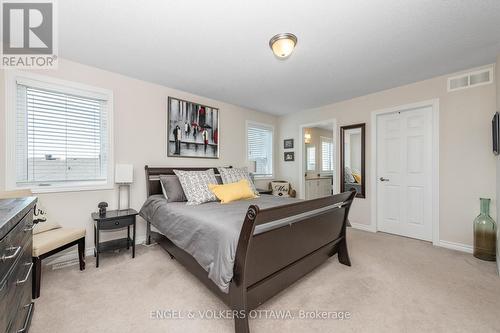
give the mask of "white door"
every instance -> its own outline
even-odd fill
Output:
[[[381,231],[424,240],[432,241],[432,107],[416,109],[377,116],[377,229]]]

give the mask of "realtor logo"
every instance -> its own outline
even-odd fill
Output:
[[[19,68],[55,68],[57,58],[55,44],[55,20],[54,1],[50,0],[35,2],[2,0],[2,58],[1,67],[8,68],[14,67]]]

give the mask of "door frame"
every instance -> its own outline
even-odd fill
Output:
[[[337,121],[335,118],[331,118],[311,123],[303,124],[299,126],[299,141],[300,145],[298,150],[299,172],[299,199],[305,199],[305,188],[304,165],[304,139],[303,134],[304,128],[314,127],[322,124],[329,123],[333,123],[333,137],[334,143],[333,147],[334,171],[332,175],[333,178],[332,183],[334,186],[333,190],[334,194],[339,193],[339,187],[337,183],[338,175],[338,165],[337,146],[338,142],[337,127]]]
[[[371,121],[372,125],[371,138],[371,172],[370,191],[372,200],[371,215],[372,227],[374,232],[378,232],[377,209],[377,137],[377,120],[379,116],[391,113],[409,111],[421,108],[428,107],[432,107],[432,168],[431,172],[432,176],[432,240],[433,245],[439,245],[439,99],[432,99],[424,101],[377,110],[371,112]]]

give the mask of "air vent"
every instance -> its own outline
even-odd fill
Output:
[[[489,67],[483,69],[466,73],[456,76],[448,78],[448,91],[450,92],[479,86],[489,84],[493,82],[493,67]]]

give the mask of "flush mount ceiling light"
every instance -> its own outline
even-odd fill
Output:
[[[269,45],[276,57],[280,59],[285,59],[289,57],[292,53],[297,43],[297,37],[290,33],[281,33],[274,36],[270,39]]]

